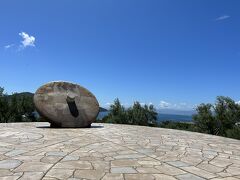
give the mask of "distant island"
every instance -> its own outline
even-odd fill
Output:
[[[108,110],[106,108],[100,107],[99,108],[99,112],[107,112]]]

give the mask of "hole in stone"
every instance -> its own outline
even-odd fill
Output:
[[[67,96],[66,102],[67,102],[69,109],[72,115],[72,116],[77,117],[78,117],[79,113],[78,109],[77,108],[75,101],[75,96],[74,98]]]

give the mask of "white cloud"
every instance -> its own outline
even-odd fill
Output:
[[[113,103],[108,102],[104,105],[109,106],[113,104]]]
[[[22,43],[21,47],[24,48],[28,47],[29,46],[35,47],[33,46],[35,46],[34,42],[35,44],[35,37],[30,35],[25,32],[22,32],[18,34],[24,39],[20,42]]]
[[[183,102],[179,104],[182,106],[186,106],[188,104],[184,102]]]
[[[183,110],[190,110],[194,108],[194,105],[189,104],[185,102],[175,103],[171,103],[164,101],[160,101],[159,108],[162,109],[168,109]]]
[[[165,101],[160,101],[160,105],[159,103],[160,108],[166,108],[170,106],[171,104]]]
[[[7,44],[9,45],[5,45],[4,48],[7,49],[8,49],[14,46],[14,44]]]
[[[224,16],[220,16],[215,19],[217,21],[219,21],[227,19],[231,17],[232,16],[226,15],[222,15]]]
[[[193,105],[185,102],[173,103],[168,102],[163,100],[161,100],[159,104],[155,106],[156,105],[151,102],[139,102],[141,106],[148,105],[148,106],[150,105],[154,105],[156,109],[167,109],[184,110],[191,110],[195,108],[196,106],[197,105]],[[132,103],[128,104],[130,103],[122,103],[121,105],[125,107],[126,108],[132,107],[133,105]],[[114,103],[112,102],[108,102],[104,104],[101,106],[108,108]],[[240,101],[239,102],[240,104]]]
[[[175,108],[177,109],[184,110],[194,109],[195,106],[187,103],[186,102],[182,102],[178,104],[175,104]]]
[[[239,101],[235,102],[235,103],[240,105],[240,101]]]

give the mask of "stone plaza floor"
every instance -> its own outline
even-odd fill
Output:
[[[40,179],[48,180],[63,179],[114,179],[118,180],[122,179],[129,180],[133,179],[140,180],[164,179],[162,180],[185,179],[197,180],[206,179],[240,179],[240,141],[232,139],[190,132],[176,130],[126,125],[100,124],[93,124],[91,128],[80,129],[74,128],[49,128],[49,123],[13,123],[11,124],[0,124],[0,180],[17,179],[31,179],[35,180]]]

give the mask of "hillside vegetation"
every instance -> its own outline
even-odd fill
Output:
[[[13,122],[30,122],[37,121],[37,120],[34,114],[35,109],[33,101],[33,94],[31,93],[25,92],[27,93],[13,93],[12,95],[8,95],[4,93],[4,88],[1,88],[0,86],[0,122],[4,123]]]

